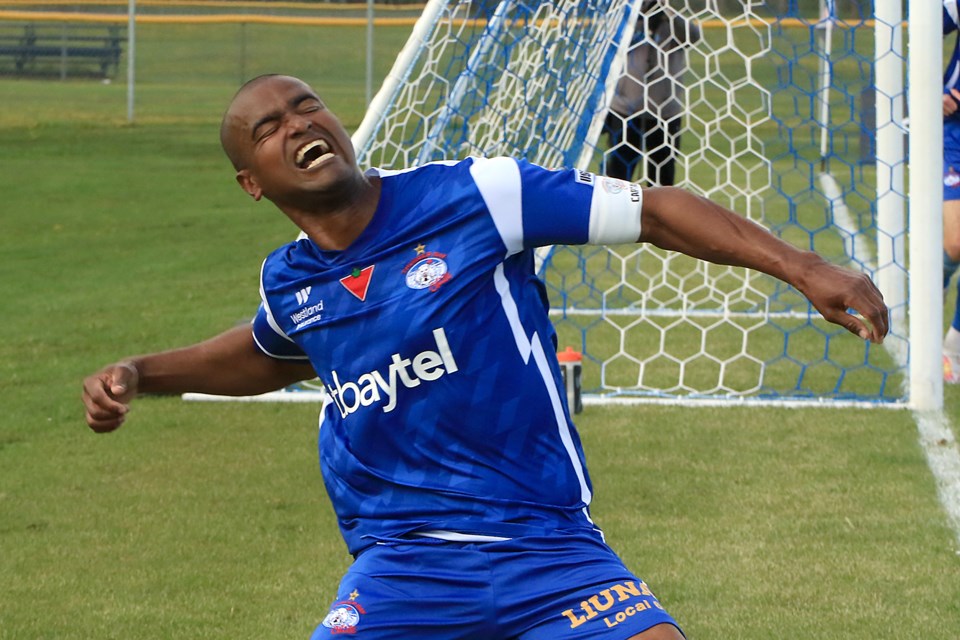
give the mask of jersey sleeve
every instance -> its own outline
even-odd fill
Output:
[[[252,328],[254,341],[258,348],[266,355],[273,358],[287,360],[309,360],[306,355],[295,342],[284,333],[275,320],[266,304],[261,303],[252,322]]]
[[[530,163],[509,158],[474,159],[471,172],[510,255],[526,249],[557,244],[579,245],[584,244],[613,244],[638,241],[641,228],[642,191],[638,185],[576,169],[549,170]]]
[[[958,23],[960,23],[960,15],[958,15],[958,4],[957,0],[943,0],[943,35],[947,35],[952,32],[958,30]]]

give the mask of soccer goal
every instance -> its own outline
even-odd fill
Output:
[[[677,184],[732,208],[796,245],[814,249],[833,261],[870,274],[878,281],[893,312],[893,333],[882,347],[862,342],[823,320],[799,292],[763,274],[708,264],[646,246],[551,247],[539,254],[539,273],[547,287],[561,346],[582,352],[585,402],[689,402],[907,406],[910,400],[905,198],[904,58],[900,1],[880,0],[865,14],[861,3],[825,1],[779,3],[667,0],[653,4],[698,26],[702,37],[685,45],[680,142],[674,150]],[[631,48],[647,45],[661,65],[672,54],[669,39],[652,41],[651,8],[641,0],[430,0],[354,137],[361,165],[395,168],[466,156],[518,155],[545,166],[571,166],[603,174],[608,151],[602,125]],[[271,399],[310,400],[323,391],[310,385],[271,395]],[[645,185],[653,182],[642,163],[633,179]],[[643,157],[655,150],[639,145]]]

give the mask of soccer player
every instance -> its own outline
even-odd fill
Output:
[[[671,186],[675,183],[676,155],[679,151],[686,90],[684,80],[688,67],[686,49],[700,40],[702,31],[696,21],[676,13],[663,0],[645,0],[641,6],[633,41],[628,52],[625,73],[617,84],[604,125],[609,145],[604,159],[606,176],[632,181],[641,160],[646,157],[646,181],[655,186]]]
[[[682,633],[645,582],[626,568],[590,517],[592,489],[579,439],[565,402],[544,289],[533,270],[533,248],[540,245],[643,241],[712,261],[759,269],[795,285],[825,317],[864,339],[881,342],[887,332],[887,311],[879,291],[866,276],[830,264],[811,252],[798,250],[742,217],[677,188],[651,189],[577,170],[550,171],[510,157],[441,162],[401,171],[359,170],[348,133],[309,86],[290,76],[263,76],[243,86],[224,115],[220,136],[241,187],[255,199],[268,198],[302,230],[301,238],[272,252],[261,265],[261,305],[252,323],[193,346],[120,360],[84,380],[85,419],[95,432],[109,432],[123,424],[132,398],[141,392],[261,393],[319,375],[329,393],[320,415],[319,452],[322,474],[348,549],[355,558],[329,611],[319,612],[315,639],[347,634],[369,639],[395,638],[517,640],[611,639],[678,640]]]
[[[944,127],[943,132],[944,174],[943,181],[944,269],[943,286],[946,291],[953,274],[960,265],[960,111],[957,106],[960,102],[960,34],[955,41],[952,55],[944,75],[943,106]],[[955,315],[944,339],[943,365],[945,382],[953,384],[960,383],[960,282],[958,282],[958,293],[955,303]],[[943,36],[957,31],[959,22],[957,0],[943,0]]]

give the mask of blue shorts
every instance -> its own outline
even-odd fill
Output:
[[[499,542],[465,543],[430,540],[408,544],[379,544],[363,552],[343,577],[336,600],[310,640],[343,637],[343,633],[360,639],[489,640],[623,640],[663,622],[678,626],[642,580],[630,572],[610,548],[590,535],[559,535],[547,537],[528,537]]]
[[[951,121],[944,123],[943,133],[944,137],[943,150],[944,155],[943,196],[944,201],[960,200],[960,122]]]

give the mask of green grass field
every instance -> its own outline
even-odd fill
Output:
[[[142,62],[137,124],[127,125],[123,82],[0,79],[0,299],[4,300],[0,376],[0,639],[305,639],[323,617],[348,560],[316,469],[316,406],[187,403],[169,396],[138,400],[127,424],[116,434],[97,436],[85,428],[79,396],[82,377],[117,357],[195,342],[249,317],[258,302],[257,277],[263,255],[295,234],[292,225],[267,203],[254,204],[236,187],[216,141],[219,116],[238,82],[236,68],[191,75],[191,70],[218,57],[215,48],[165,68],[158,35],[145,30]],[[681,622],[691,639],[957,639],[960,635],[960,565],[957,532],[950,528],[909,412],[892,410],[633,407],[590,407],[578,418],[596,491],[593,515],[613,545]],[[317,85],[351,130],[361,121],[363,103],[362,30],[325,30],[294,56],[272,57],[285,48],[283,33],[249,63],[248,74],[272,70],[299,74]],[[403,29],[378,29],[381,76],[405,35]],[[947,414],[960,415],[960,391],[948,388]]]

